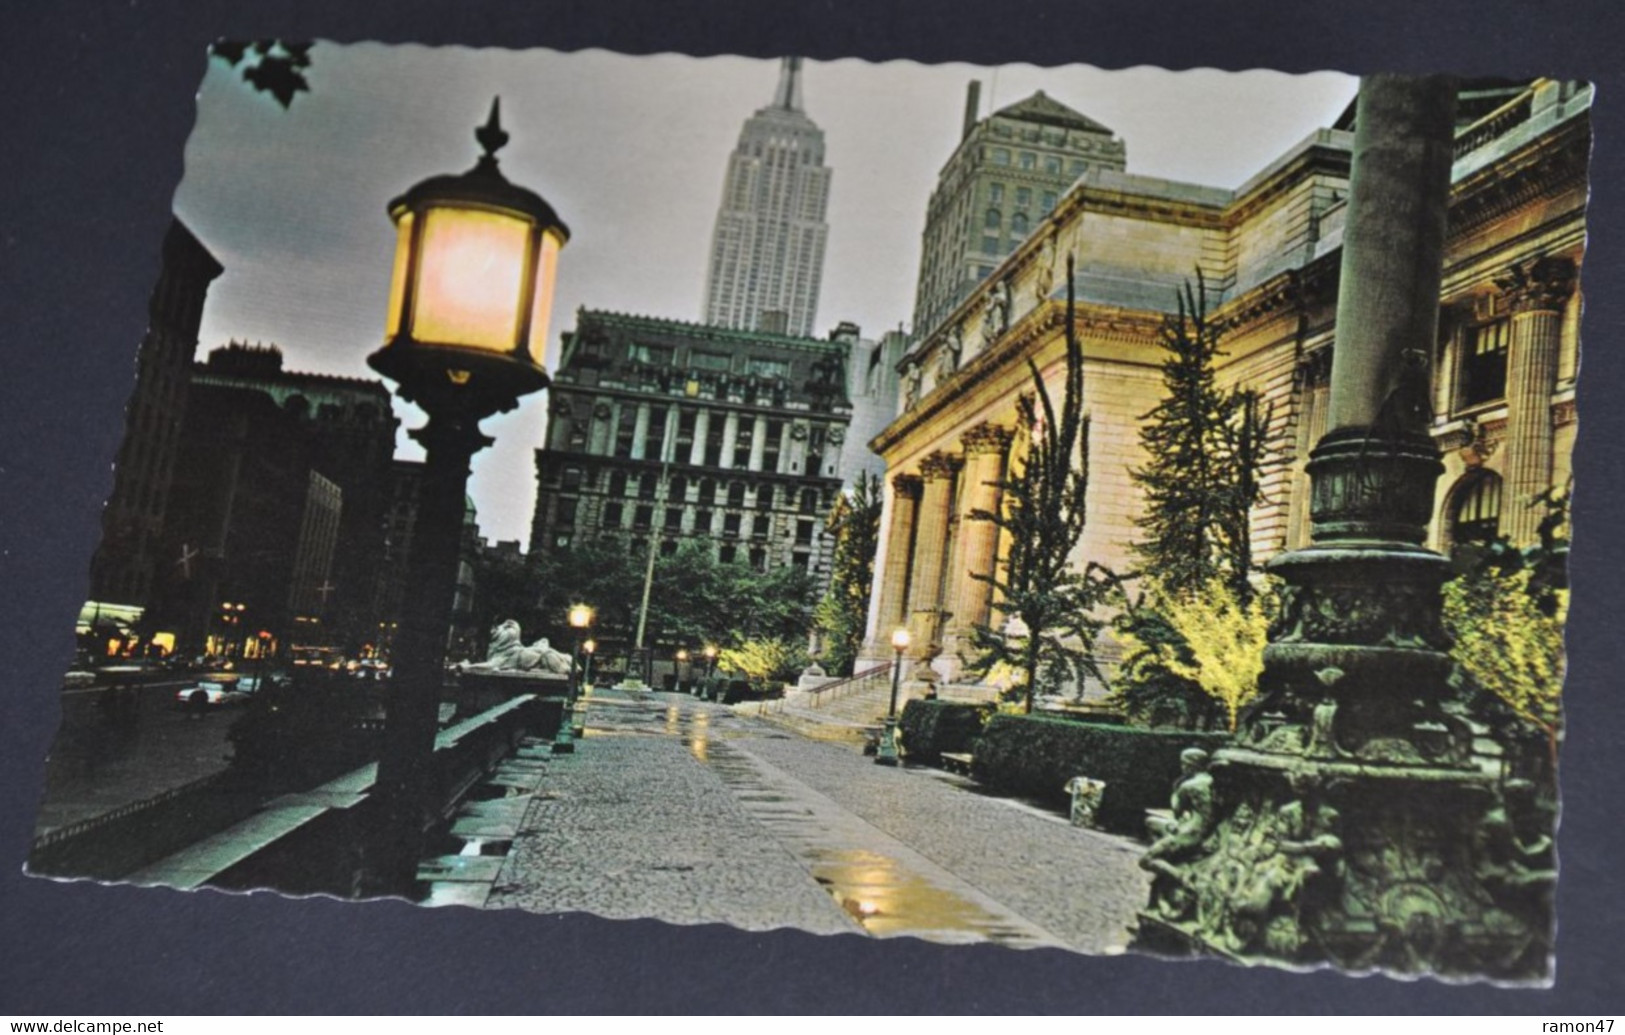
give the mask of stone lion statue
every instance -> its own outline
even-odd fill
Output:
[[[508,619],[494,626],[491,631],[487,658],[481,662],[461,662],[457,668],[463,672],[527,672],[536,671],[558,674],[570,674],[573,662],[569,655],[552,648],[547,638],[542,638],[529,645],[523,644],[521,628],[516,620]]]

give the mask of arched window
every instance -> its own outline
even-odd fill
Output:
[[[1029,225],[1027,214],[1018,212],[1012,216],[1011,227],[1012,234],[1023,237],[1028,233]]]
[[[1492,472],[1483,471],[1470,476],[1456,492],[1450,527],[1452,545],[1486,544],[1494,541],[1498,534],[1502,499],[1502,479]]]
[[[997,208],[989,208],[986,212],[984,220],[984,227],[988,229],[997,229],[1001,226],[1002,218],[1001,211]]]

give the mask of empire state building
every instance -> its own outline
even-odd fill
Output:
[[[827,235],[826,212],[832,171],[824,166],[824,133],[802,110],[800,57],[782,60],[779,82],[772,104],[747,119],[729,161],[708,264],[704,321],[715,326],[807,337],[813,333]]]

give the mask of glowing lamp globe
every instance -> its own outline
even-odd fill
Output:
[[[488,121],[474,133],[484,152],[469,172],[425,179],[391,202],[388,210],[398,232],[383,348],[368,358],[371,367],[400,384],[400,395],[431,412],[453,412],[479,416],[512,409],[520,397],[547,386],[543,363],[559,253],[570,234],[550,204],[534,192],[510,182],[499,170],[495,154],[509,139],[500,126],[500,101],[494,101]]]

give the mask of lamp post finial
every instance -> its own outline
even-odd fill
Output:
[[[483,158],[495,161],[495,153],[507,144],[509,137],[508,133],[502,129],[500,121],[500,96],[495,96],[493,101],[488,118],[485,124],[477,128],[475,132],[476,139],[485,152]]]

